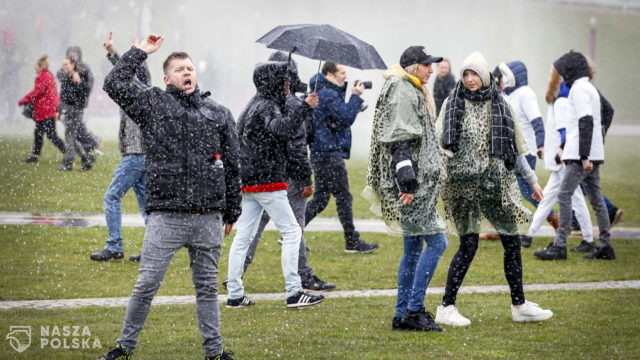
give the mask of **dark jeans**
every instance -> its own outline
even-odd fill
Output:
[[[65,145],[63,141],[57,136],[56,131],[55,118],[50,118],[36,122],[36,126],[34,132],[34,138],[33,155],[40,155],[42,148],[44,135],[46,135],[55,146],[64,154],[65,150]]]
[[[451,262],[448,273],[446,286],[442,304],[446,306],[455,304],[457,293],[463,281],[478,248],[479,234],[467,234],[460,237],[460,243],[459,248]],[[500,234],[500,239],[504,248],[503,259],[504,273],[510,288],[510,292],[513,305],[520,305],[525,302],[522,278],[522,265],[520,249],[520,241],[518,236]]]
[[[353,198],[349,190],[348,176],[344,161],[341,157],[319,157],[311,159],[311,164],[314,172],[315,184],[315,192],[312,199],[307,205],[305,216],[305,226],[310,222],[321,212],[325,209],[328,204],[331,195],[335,196],[337,210],[339,219],[344,231],[345,241],[349,244],[359,241],[359,234],[355,231],[355,227],[353,223],[352,204]]]

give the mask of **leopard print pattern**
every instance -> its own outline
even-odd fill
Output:
[[[447,180],[443,188],[442,197],[444,201],[446,218],[453,222],[459,235],[474,233],[480,233],[480,222],[484,216],[495,228],[500,234],[517,234],[517,224],[523,224],[529,222],[531,218],[531,213],[522,203],[520,193],[514,173],[507,170],[502,161],[490,156],[490,144],[491,128],[490,119],[491,105],[490,101],[476,102],[465,100],[465,115],[463,119],[459,150],[446,162]]]
[[[377,102],[372,129],[372,139],[370,149],[367,183],[379,197],[383,218],[389,230],[393,234],[408,236],[421,235],[429,235],[446,231],[446,224],[438,212],[436,205],[445,172],[443,158],[435,133],[435,119],[428,114],[423,93],[405,80],[395,77],[390,77],[385,83]],[[422,135],[410,140],[410,150],[412,155],[414,169],[418,183],[418,190],[411,205],[403,205],[398,198],[398,188],[395,182],[395,170],[392,165],[392,157],[387,143],[378,141],[389,128],[390,105],[391,99],[395,90],[411,93],[410,98],[404,100],[413,102],[419,124],[415,124],[421,129]],[[413,89],[407,91],[407,86]],[[405,87],[397,90],[396,87]]]

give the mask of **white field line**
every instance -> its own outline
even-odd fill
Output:
[[[51,225],[67,227],[77,227],[106,226],[105,216],[102,214],[62,213],[43,213],[9,212],[0,211],[0,225]],[[343,232],[342,226],[337,218],[315,218],[305,227],[305,231],[334,231]],[[378,219],[354,219],[354,223],[357,229],[361,232],[384,233],[389,233],[383,221]],[[634,239],[640,239],[640,228],[622,227],[615,227],[611,230],[613,238]],[[144,220],[140,214],[122,214],[122,226],[127,227],[144,227]],[[555,232],[549,225],[543,225],[538,232],[536,236],[554,236]],[[277,230],[272,222],[267,223],[266,230]],[[597,227],[594,227],[594,235],[597,239],[598,233]]]
[[[5,301],[0,301],[0,310],[23,309],[54,309],[79,308],[92,306],[107,307],[125,307],[129,301],[129,297],[118,297],[116,298],[95,298],[73,299],[45,300]],[[593,282],[525,285],[524,290],[529,291],[561,291],[584,290],[623,289],[640,289],[640,280],[629,280],[627,281],[611,281]],[[396,296],[396,289],[383,289],[381,290],[367,290],[337,291],[322,293],[326,298],[349,298],[383,296]],[[152,305],[172,305],[195,304],[195,295],[188,295],[184,296],[155,296]],[[458,293],[509,293],[509,288],[505,285],[497,285],[493,286],[462,286]],[[264,293],[262,294],[247,294],[252,300],[263,301],[285,301],[284,293]],[[428,288],[427,294],[444,294],[444,287]],[[226,302],[227,296],[222,294],[218,298],[220,302]]]

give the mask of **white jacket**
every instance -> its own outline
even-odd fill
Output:
[[[580,160],[579,147],[579,119],[588,115],[592,116],[593,120],[593,128],[591,145],[588,159],[594,161],[604,161],[604,147],[602,134],[600,97],[597,90],[589,81],[588,76],[575,80],[570,90],[568,98],[571,108],[571,115],[568,120],[566,134],[566,141],[562,159],[565,160]]]
[[[544,155],[544,161],[545,169],[552,171],[557,171],[561,169],[562,165],[556,163],[555,158],[559,150],[561,139],[558,130],[566,128],[568,119],[571,115],[571,107],[568,98],[564,97],[560,97],[551,105],[549,105],[545,126]]]
[[[528,86],[521,86],[508,95],[508,101],[515,111],[520,122],[520,126],[526,143],[529,150],[529,154],[535,156],[537,151],[536,136],[531,121],[542,116],[538,105],[536,93]]]

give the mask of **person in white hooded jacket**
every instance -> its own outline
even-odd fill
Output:
[[[545,168],[551,173],[543,191],[544,197],[540,202],[534,214],[528,233],[530,240],[535,236],[548,213],[557,202],[561,184],[565,172],[565,168],[560,156],[566,141],[566,128],[572,109],[568,99],[569,89],[559,75],[551,78],[547,92],[546,99],[549,104],[546,120],[546,128],[543,159]],[[580,245],[571,249],[578,252],[592,252],[595,248],[593,241],[593,233],[591,221],[587,206],[581,189],[576,188],[572,196],[572,207],[582,230],[583,240]]]
[[[570,90],[568,99],[572,110],[567,127],[566,142],[561,158],[566,163],[566,168],[559,194],[560,212],[560,225],[553,243],[543,249],[536,251],[534,255],[543,260],[558,260],[567,258],[566,243],[570,228],[572,196],[577,187],[582,183],[598,220],[600,240],[601,245],[584,257],[594,259],[615,260],[615,252],[611,244],[610,223],[609,216],[602,195],[600,184],[600,168],[605,159],[602,127],[601,122],[601,100],[597,90],[589,81],[589,68],[586,58],[579,52],[572,51],[565,54],[553,63],[553,71],[557,71],[567,84]]]

